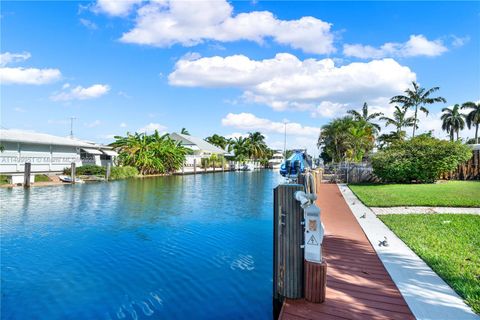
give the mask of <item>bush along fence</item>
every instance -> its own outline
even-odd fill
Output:
[[[456,170],[441,174],[441,179],[454,180],[480,180],[480,146],[476,145],[478,149],[473,150],[473,154],[471,158],[467,162],[460,164]]]

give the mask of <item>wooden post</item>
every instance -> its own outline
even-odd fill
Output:
[[[225,166],[224,159],[222,156],[221,166],[222,164],[222,172],[226,171],[225,170]]]
[[[303,297],[304,293],[304,242],[303,211],[299,203],[294,197],[295,191],[304,191],[304,186],[299,184],[285,184],[277,186],[274,190],[274,270],[273,284],[274,300],[278,301],[287,298],[298,299]]]
[[[215,160],[212,161],[213,165],[212,163],[213,171],[214,173],[215,171]]]
[[[318,263],[312,262],[305,260],[305,299],[310,302],[315,303],[321,303],[325,301],[326,285],[327,267],[327,263],[323,259],[322,263]]]
[[[182,166],[182,174],[186,173],[185,172],[185,162]]]
[[[75,162],[72,162],[71,165],[71,176],[72,182],[70,183],[75,184],[76,169],[76,165]]]
[[[26,162],[24,166],[24,188],[29,188],[30,186],[31,168],[31,163],[27,162]]]
[[[194,165],[193,163],[194,169],[194,174],[196,174],[196,171],[197,167],[196,169],[197,162],[196,164],[197,159],[195,157],[194,161]]]
[[[106,181],[109,181],[111,173],[111,163],[107,163],[106,170]]]

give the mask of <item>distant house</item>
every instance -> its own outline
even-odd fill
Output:
[[[118,154],[110,147],[101,145],[72,138],[56,136],[42,133],[38,133],[18,130],[10,130],[0,129],[0,141],[3,151],[0,152],[0,173],[9,176],[13,176],[12,182],[15,183],[16,178],[20,177],[24,171],[24,167],[27,162],[31,163],[31,169],[32,173],[55,173],[62,172],[65,167],[69,167],[73,162],[78,166],[90,164],[105,166],[109,163],[113,165],[113,160]]]
[[[215,146],[200,138],[188,135],[173,132],[169,135],[171,139],[181,143],[185,147],[192,150],[193,155],[187,155],[186,160],[186,166],[193,166],[195,159],[198,166],[200,164],[201,158],[209,158],[212,154],[221,155],[228,155],[228,152],[216,146]]]

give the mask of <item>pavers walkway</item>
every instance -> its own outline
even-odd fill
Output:
[[[422,260],[402,241],[367,207],[362,203],[346,185],[340,185],[339,187],[345,199],[359,224],[374,247],[376,252],[417,319],[427,320],[431,319],[452,320],[480,320],[479,316],[475,314],[451,288]],[[379,241],[384,240],[385,236],[388,241],[388,247],[378,245]]]
[[[323,254],[328,263],[326,301],[321,304],[308,303],[304,300],[286,300],[280,315],[279,319],[382,319],[414,319],[410,309],[378,257],[344,199],[336,184],[320,184],[319,189],[319,198],[318,203],[322,211],[321,218],[325,226],[326,232],[323,244]]]
[[[404,206],[400,206],[398,207],[370,207],[373,213],[377,215],[388,214],[433,214],[437,213],[462,214],[475,214],[480,215],[480,208],[475,208],[453,207],[426,207],[410,206],[412,207]]]

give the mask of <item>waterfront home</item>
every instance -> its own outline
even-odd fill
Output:
[[[70,167],[73,162],[78,166],[89,164],[105,166],[109,163],[113,165],[114,159],[118,154],[110,147],[69,137],[63,137],[40,133],[17,130],[10,130],[0,129],[0,143],[2,147],[0,154],[0,174],[11,177],[11,183],[18,183],[23,181],[23,175],[25,163],[31,163],[32,181],[33,181],[35,174],[45,174],[58,173],[62,172],[64,168]]]
[[[186,156],[185,166],[193,166],[195,161],[198,167],[199,166],[202,158],[208,158],[213,155],[229,155],[229,153],[222,149],[200,138],[188,135],[177,133],[176,132],[169,134],[170,138],[181,143],[185,147],[192,150],[192,154]]]

